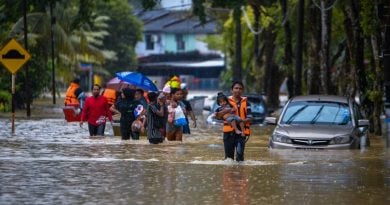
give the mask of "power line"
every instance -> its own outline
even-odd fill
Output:
[[[253,27],[252,29],[252,26],[248,17],[244,6],[242,6],[241,9],[244,15],[244,18],[246,22],[247,26],[251,32],[255,35],[257,35],[261,34],[262,30],[263,31],[262,27],[259,31],[255,31]]]
[[[326,11],[332,9],[336,4],[338,0],[336,0],[332,3],[333,4],[328,7],[324,8],[323,7],[323,6],[318,4],[315,0],[312,0],[313,4],[322,11]]]

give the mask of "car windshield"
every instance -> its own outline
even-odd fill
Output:
[[[351,125],[351,116],[348,104],[335,102],[329,102],[307,101],[302,102],[293,102],[289,103],[283,116],[280,124],[323,124],[330,125],[328,124],[345,125]]]

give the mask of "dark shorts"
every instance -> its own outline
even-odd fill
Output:
[[[92,136],[104,136],[105,124],[97,125],[99,126],[93,125],[88,123],[88,129],[91,137]]]

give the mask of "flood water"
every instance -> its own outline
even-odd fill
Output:
[[[144,136],[138,141],[121,141],[119,137],[112,137],[113,129],[107,124],[106,138],[90,139],[86,127],[80,128],[77,123],[68,123],[61,119],[17,120],[15,135],[11,135],[10,119],[0,119],[0,204],[219,204],[390,204],[390,159],[389,150],[385,148],[385,140],[378,137],[371,138],[371,147],[365,150],[319,151],[291,150],[284,151],[268,150],[267,144],[269,128],[258,126],[254,128],[253,135],[246,145],[245,162],[240,163],[230,160],[223,160],[223,145],[219,129],[208,128],[204,125],[196,129],[192,129],[193,135],[184,135],[184,142],[167,142],[157,145],[149,145]]]

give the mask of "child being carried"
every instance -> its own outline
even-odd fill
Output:
[[[230,104],[226,95],[225,95],[221,92],[219,92],[217,96],[217,103],[219,106],[216,110],[215,112],[217,113],[222,111],[222,112],[227,114],[223,114],[222,119],[224,120],[232,126],[235,131],[235,133],[244,137],[245,135],[243,131],[244,131],[244,123],[242,119],[237,115],[235,114],[235,110],[231,104]],[[237,123],[240,128],[240,129],[237,127]]]

